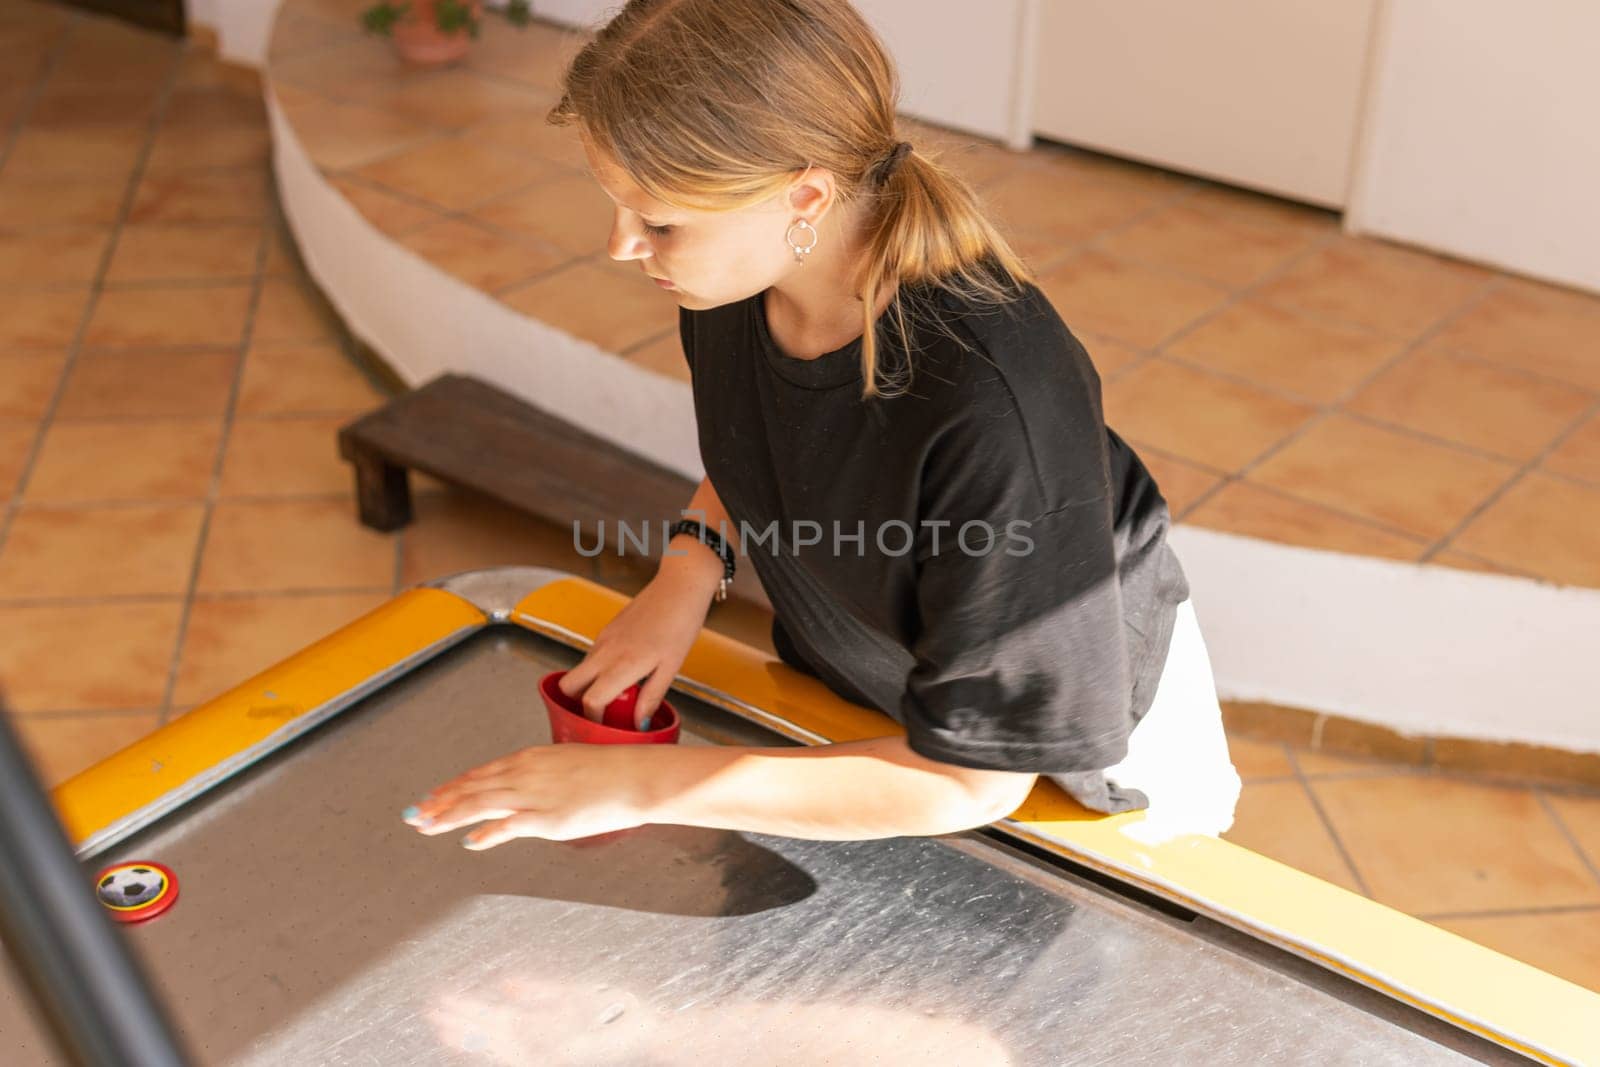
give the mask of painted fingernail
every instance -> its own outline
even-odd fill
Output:
[[[475,848],[477,844],[476,840],[473,836],[469,835],[460,840],[462,847],[469,849]]]
[[[650,728],[650,724],[652,716],[648,715],[642,720],[640,727],[641,731],[648,731]]]
[[[402,810],[402,819],[408,821],[416,819],[420,813],[419,808],[415,805],[411,805]]]

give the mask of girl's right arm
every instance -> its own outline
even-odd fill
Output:
[[[559,681],[561,690],[570,697],[580,697],[585,716],[599,722],[606,704],[635,682],[642,684],[636,707],[636,726],[646,721],[662,700],[701,630],[725,567],[718,553],[688,533],[673,537],[664,550],[656,575],[599,634],[587,655]],[[732,523],[709,480],[704,478],[686,510],[719,534]]]

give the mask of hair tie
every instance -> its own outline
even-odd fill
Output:
[[[876,177],[876,184],[883,185],[898,168],[905,156],[913,150],[913,145],[908,141],[898,141],[887,157],[879,166]]]

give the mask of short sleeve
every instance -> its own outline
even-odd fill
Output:
[[[1046,435],[1031,433],[1019,404],[1007,413],[1004,405],[981,399],[928,456],[922,525],[943,521],[937,553],[930,543],[920,546],[916,586],[918,625],[901,710],[910,748],[930,758],[973,768],[1049,773],[1105,769],[1125,757],[1131,721],[1131,681],[1114,539],[1108,448],[1097,401],[1078,378],[1069,375],[1054,400],[1059,419]]]

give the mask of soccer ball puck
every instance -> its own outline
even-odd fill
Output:
[[[101,871],[96,880],[96,897],[117,921],[130,923],[148,920],[167,910],[178,898],[178,884],[175,874],[163,864],[146,861],[128,861],[110,866]]]

